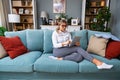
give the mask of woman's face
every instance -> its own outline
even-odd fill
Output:
[[[61,23],[60,26],[60,31],[64,32],[66,30],[67,24],[65,23]]]

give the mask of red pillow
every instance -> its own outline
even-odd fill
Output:
[[[27,52],[28,50],[27,49],[22,42],[18,36],[12,37],[7,38],[7,37],[0,36],[0,40],[3,46],[10,57],[11,58],[13,59],[14,58]]]
[[[116,58],[120,56],[120,41],[116,41],[110,40],[108,43],[106,50],[105,57],[109,59]]]

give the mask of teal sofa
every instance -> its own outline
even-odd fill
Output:
[[[9,32],[5,32],[5,35],[6,37],[19,36],[22,41],[26,47],[31,51],[17,57],[13,59],[9,59],[11,58],[8,56],[1,59],[0,60],[0,80],[119,80],[120,78],[120,60],[116,59],[113,59],[109,60],[100,56],[94,54],[90,54],[97,58],[109,64],[113,64],[114,66],[112,69],[108,70],[98,70],[96,66],[92,63],[86,60],[81,61],[83,62],[77,63],[72,61],[64,60],[55,60],[48,57],[51,55],[52,55],[52,40],[51,38],[53,30],[24,30],[23,31]],[[75,36],[81,36],[80,43],[81,43],[81,47],[86,50],[89,40],[90,36],[96,33],[104,33],[102,32],[87,30],[81,30],[79,31],[71,32],[72,37]]]

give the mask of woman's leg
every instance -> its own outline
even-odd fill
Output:
[[[56,49],[58,48],[53,49],[53,55],[57,57],[63,57],[71,54],[72,53],[76,52],[80,54],[81,54],[82,57],[91,62],[95,64],[96,64],[97,68],[100,69],[110,69],[114,66],[113,65],[109,65],[105,63],[104,63],[101,61],[97,59],[92,56],[86,51],[80,47],[79,47],[73,46],[75,47],[61,48]],[[60,58],[60,60],[61,60],[61,59]]]
[[[53,55],[56,57],[63,57],[67,55],[69,55],[75,52],[77,52],[77,48],[75,47],[66,47],[62,48],[54,48],[53,51]]]
[[[98,69],[110,69],[114,66],[113,65],[109,65],[93,57],[86,51],[79,47],[78,48],[77,52],[81,54],[84,58],[90,61],[96,65]]]
[[[56,57],[64,57],[71,54],[75,52],[79,53],[82,57],[92,62],[92,61],[94,58],[88,53],[83,49],[81,47],[73,46],[75,47],[71,47],[59,48],[54,48],[53,51],[53,55]]]
[[[71,54],[64,57],[63,56],[63,60],[68,60],[72,61],[79,62],[83,60],[83,57],[78,53],[73,53]]]

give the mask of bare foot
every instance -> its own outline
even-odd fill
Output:
[[[61,58],[56,58],[59,60],[63,60],[63,58],[59,57]]]

